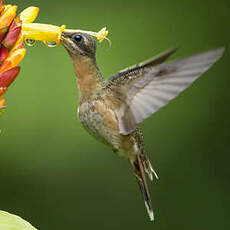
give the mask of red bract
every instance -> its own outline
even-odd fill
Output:
[[[10,27],[9,31],[2,42],[3,45],[9,50],[13,47],[17,40],[19,35],[21,32],[21,22],[17,23],[14,21],[13,21]]]
[[[2,64],[7,57],[8,57],[9,53],[6,47],[5,48],[3,44],[0,49],[0,65],[2,65]]]
[[[0,84],[1,88],[8,88],[9,85],[14,81],[16,77],[19,73],[20,71],[20,67],[17,66],[17,67],[10,69],[0,74]]]
[[[24,48],[23,43],[22,45],[23,40],[18,40],[21,35],[22,24],[19,19],[15,19],[16,14],[17,6],[8,5],[4,5],[1,0],[0,1],[0,116],[5,108],[4,104],[5,100],[1,96],[6,92],[8,88],[18,75],[20,71],[20,67],[17,66],[23,58],[25,54],[26,50]]]

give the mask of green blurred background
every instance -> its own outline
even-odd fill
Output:
[[[28,53],[22,64],[22,71],[15,84],[11,86],[6,96],[8,109],[0,119],[0,126],[3,132],[0,138],[0,209],[19,215],[41,230],[108,229],[152,229],[163,230],[174,229],[179,230],[230,229],[230,145],[229,141],[230,123],[230,76],[229,59],[230,31],[230,2],[226,0],[197,0],[127,1],[121,0],[111,1],[99,0],[95,1],[71,0],[60,1],[48,0],[4,1],[20,5],[20,9],[33,5],[40,7],[41,12],[37,22],[47,23],[59,25],[66,24],[68,28],[77,28],[97,31],[106,25],[110,31],[109,38],[114,42],[110,50],[105,42],[98,45],[97,60],[102,72],[106,77],[128,66],[144,60],[175,45],[181,46],[174,58],[226,45],[227,50],[221,60],[175,100],[150,118],[141,125],[144,133],[147,152],[161,180],[149,183],[156,220],[153,224],[149,220],[134,177],[126,160],[118,157],[109,149],[96,141],[82,128],[76,117],[77,99],[76,81],[70,59],[63,47],[48,48],[40,42],[34,47],[28,47]]]

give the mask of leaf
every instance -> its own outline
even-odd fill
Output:
[[[0,230],[38,230],[35,228],[29,223],[21,218],[17,216],[4,211],[0,211]]]

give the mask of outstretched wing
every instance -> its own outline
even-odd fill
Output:
[[[123,99],[117,112],[118,116],[120,133],[126,135],[135,130],[138,124],[155,112],[174,98],[214,64],[222,55],[224,50],[223,47],[215,50],[210,51],[182,59],[173,61],[169,63],[165,63],[154,66],[149,65],[145,66],[145,65],[137,67],[132,71],[130,70],[119,74],[111,79],[110,84],[121,84],[121,93],[124,99]]]
[[[130,78],[126,77],[129,76],[131,76],[131,80],[135,80],[133,79],[136,78],[140,77],[141,70],[147,69],[153,67],[162,63],[167,60],[170,56],[176,52],[178,48],[176,47],[171,49],[170,49],[150,59],[138,64],[124,69],[114,75],[112,75],[109,79],[108,77],[107,83],[108,85],[116,83],[121,84],[126,83],[127,80],[128,82]]]

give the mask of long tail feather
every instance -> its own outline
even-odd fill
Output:
[[[142,194],[142,196],[144,200],[147,211],[151,221],[155,220],[154,219],[154,216],[152,208],[151,200],[145,176],[144,168],[145,168],[143,160],[141,156],[139,155],[137,155],[135,160],[131,159],[129,159],[129,161],[133,169],[135,175]]]

